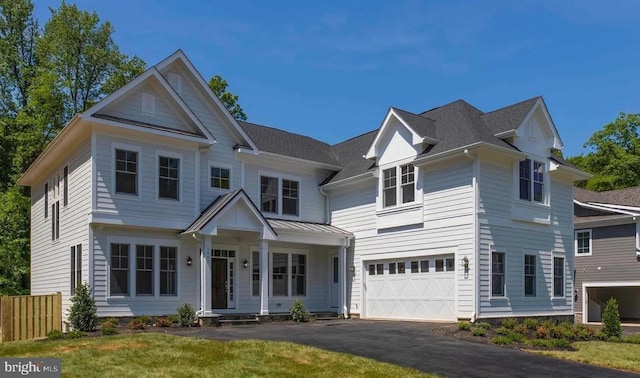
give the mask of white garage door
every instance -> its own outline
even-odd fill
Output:
[[[400,259],[365,262],[366,272],[365,296],[366,306],[365,316],[371,318],[401,319],[414,320],[455,320],[455,262],[453,254],[445,256],[426,256],[404,259]]]

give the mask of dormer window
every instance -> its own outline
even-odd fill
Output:
[[[408,164],[390,168],[383,170],[382,179],[383,205],[384,208],[396,206],[398,204],[410,203],[415,201],[415,167],[411,164]],[[400,186],[398,186],[398,177],[400,177]]]
[[[544,163],[529,159],[519,162],[519,198],[522,200],[540,203],[545,203],[544,173],[545,169]]]

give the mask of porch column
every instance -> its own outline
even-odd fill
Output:
[[[347,246],[342,246],[339,248],[338,257],[339,279],[340,300],[339,307],[342,314],[345,319],[348,317],[347,298],[347,275],[346,258]]]
[[[206,235],[203,239],[201,252],[200,256],[201,278],[200,298],[202,314],[209,313],[211,312],[211,278],[212,280],[211,271],[211,236]]]
[[[269,315],[268,292],[268,280],[269,276],[268,259],[268,240],[264,239],[260,239],[260,252],[259,250],[260,257],[260,315]]]

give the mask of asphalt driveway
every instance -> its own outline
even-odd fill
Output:
[[[463,341],[434,334],[431,330],[442,325],[436,323],[402,322],[363,320],[342,320],[296,324],[282,323],[222,327],[216,328],[210,327],[182,331],[181,335],[221,340],[256,339],[294,342],[329,350],[357,355],[450,377],[532,377],[536,376],[553,377],[636,377],[640,375],[539,356],[512,349]]]

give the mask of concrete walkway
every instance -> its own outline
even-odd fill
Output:
[[[517,350],[459,340],[434,334],[432,330],[442,325],[437,323],[403,322],[363,320],[343,320],[336,321],[289,324],[278,323],[257,325],[235,326],[217,328],[209,327],[198,329],[185,330],[178,333],[187,336],[224,340],[256,339],[294,342],[333,351],[348,353],[449,377],[636,377],[640,375],[535,355]]]

